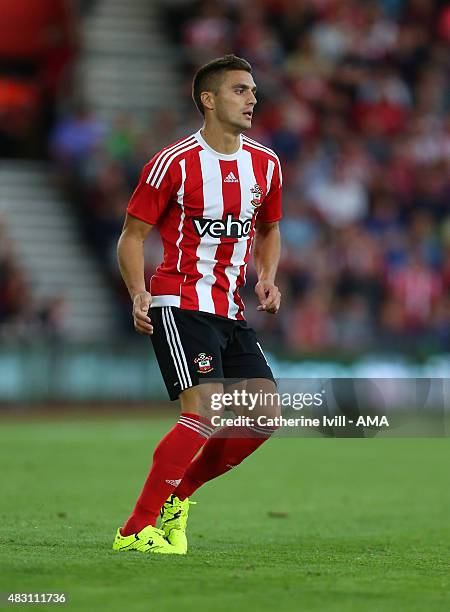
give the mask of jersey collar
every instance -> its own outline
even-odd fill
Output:
[[[202,130],[198,130],[194,135],[197,140],[202,147],[213,155],[217,158],[223,160],[235,160],[242,150],[243,141],[242,134],[240,136],[240,144],[238,149],[235,153],[231,154],[226,154],[218,152],[209,146],[202,136],[200,132]]]

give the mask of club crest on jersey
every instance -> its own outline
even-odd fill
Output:
[[[205,374],[210,372],[214,369],[211,364],[212,356],[203,352],[198,354],[198,356],[194,359],[194,363],[198,366],[197,372],[201,374]]]
[[[251,201],[251,204],[255,207],[259,207],[262,203],[261,199],[263,194],[263,193],[259,185],[256,183],[252,189],[250,190],[254,197]]]

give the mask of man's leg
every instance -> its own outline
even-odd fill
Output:
[[[221,384],[204,384],[185,390],[180,395],[182,410],[180,418],[176,424],[159,443],[154,452],[152,466],[134,509],[121,531],[122,536],[126,536],[140,531],[148,525],[156,526],[156,520],[163,504],[180,483],[192,459],[208,439],[213,430],[208,415],[209,399],[212,393],[221,393],[223,389]]]
[[[207,482],[225,473],[238,465],[247,457],[257,450],[264,442],[268,440],[276,428],[255,424],[254,426],[244,427],[236,426],[223,428],[214,433],[205,444],[200,454],[192,461],[179,486],[175,489],[174,493],[181,501],[192,495],[194,491]],[[237,415],[251,416],[257,424],[257,416],[264,415],[271,418],[279,416],[279,406],[276,402],[274,405],[257,405],[251,414],[242,406],[234,409]],[[256,380],[247,381],[245,388],[248,393],[267,393],[269,397],[276,397],[277,389],[272,380]]]
[[[250,427],[228,427],[226,433],[222,430],[213,435],[204,446],[202,452],[192,461],[179,486],[175,489],[174,494],[182,501],[193,494],[197,489],[207,482],[220,476],[238,465],[260,447],[271,436],[275,429],[261,428],[259,432]]]

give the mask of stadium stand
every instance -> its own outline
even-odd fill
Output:
[[[116,116],[124,112],[130,114],[141,127],[148,127],[150,118],[164,108],[177,110],[180,106],[179,102],[181,83],[177,71],[177,53],[175,48],[169,44],[160,23],[158,3],[141,0],[125,3],[121,0],[97,0],[81,23],[83,45],[78,65],[79,86],[90,108],[100,117],[110,123],[114,123]]]
[[[47,164],[33,161],[21,162],[15,160],[2,163],[0,174],[0,205],[7,222],[8,234],[13,242],[19,267],[26,272],[26,297],[18,301],[22,308],[23,321],[28,321],[28,302],[36,302],[38,311],[48,308],[49,304],[58,305],[58,332],[62,338],[83,340],[107,338],[115,328],[114,322],[116,315],[113,296],[100,267],[83,239],[74,213],[68,201],[62,197],[59,185]]]

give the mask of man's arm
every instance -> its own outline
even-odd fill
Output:
[[[280,292],[275,284],[275,279],[281,252],[281,242],[278,222],[266,223],[256,221],[256,228],[254,250],[254,262],[258,277],[258,281],[255,287],[255,291],[260,302],[258,310],[276,314],[280,307],[281,296]]]
[[[118,242],[117,251],[118,261],[121,274],[129,292],[133,305],[133,312],[134,326],[137,332],[152,335],[153,329],[148,312],[151,302],[151,294],[146,291],[144,273],[144,243],[149,233],[155,227],[127,214],[121,235]]]

